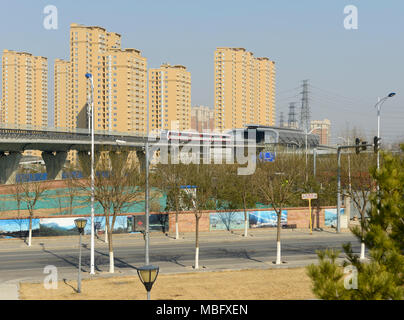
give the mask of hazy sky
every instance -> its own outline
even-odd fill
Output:
[[[374,134],[376,129],[376,111],[374,107],[378,97],[382,97],[394,90],[398,95],[384,104],[382,112],[382,136],[391,139],[404,138],[404,60],[404,1],[352,0],[251,0],[247,1],[173,0],[130,1],[80,0],[61,1],[57,0],[22,0],[10,1],[2,0],[4,10],[0,11],[0,50],[7,49],[26,51],[49,58],[49,104],[53,109],[53,63],[55,58],[69,59],[69,25],[73,22],[89,25],[98,25],[122,35],[122,48],[138,48],[148,60],[148,67],[157,67],[163,62],[186,65],[192,75],[192,105],[200,104],[213,106],[213,54],[216,47],[226,46],[246,48],[257,56],[264,56],[276,61],[277,118],[281,110],[287,115],[289,102],[296,101],[300,107],[300,87],[302,79],[310,79],[310,102],[312,119],[331,119],[333,136],[337,136],[348,126],[356,126],[368,134]],[[58,8],[58,30],[47,30],[43,27],[44,7],[51,4]],[[344,9],[345,5],[355,5],[358,9],[358,30],[346,30],[343,23],[345,18]]]

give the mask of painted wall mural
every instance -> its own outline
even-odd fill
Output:
[[[210,230],[239,230],[244,229],[244,212],[215,212],[210,214]],[[276,227],[277,223],[277,216],[275,210],[265,210],[261,211],[252,211],[248,212],[248,228],[255,228]],[[287,224],[287,210],[283,210],[281,216],[281,225]]]
[[[52,236],[77,235],[77,230],[75,226],[74,220],[78,218],[84,218],[88,220],[83,234],[91,234],[91,217],[78,217],[47,218],[33,219],[33,236],[42,236],[40,237]],[[7,219],[3,220],[0,220],[0,238],[8,238],[23,237],[27,235],[29,228],[29,219]],[[150,231],[159,231],[168,232],[168,218],[166,214],[152,214],[150,217]],[[117,216],[114,227],[114,233],[126,233],[133,232],[133,216]],[[95,216],[94,223],[96,232],[105,230],[105,216]]]
[[[233,230],[244,229],[244,212],[218,212],[214,213],[210,213],[210,230]]]
[[[337,209],[325,209],[325,226],[330,227],[336,227],[337,225]],[[343,209],[344,208],[340,209],[340,214],[341,216],[345,214],[345,210]]]
[[[251,211],[249,215],[250,219],[249,217],[250,228],[255,228],[276,227],[277,225],[277,215],[275,211],[274,210],[270,210],[266,211]],[[287,210],[282,210],[281,215],[281,225],[286,225],[287,223]]]

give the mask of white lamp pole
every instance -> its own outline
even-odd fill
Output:
[[[147,73],[146,75],[146,116],[147,120],[146,125],[146,132],[145,155],[145,179],[146,177],[145,186],[145,225],[145,264],[149,266],[149,244],[150,230],[149,220],[150,216],[149,207],[150,207],[149,200],[149,101],[148,97],[149,87],[149,81]]]
[[[90,261],[90,274],[95,274],[94,267],[94,210],[94,96],[93,94],[94,90],[93,79],[92,74],[86,72],[86,78],[90,80],[91,88],[91,238]]]
[[[306,183],[308,179],[307,171],[308,157],[308,139],[308,135],[312,133],[315,130],[321,129],[321,127],[317,127],[310,130],[311,131],[306,131],[305,134],[305,155],[306,171]]]
[[[380,117],[381,107],[386,100],[396,95],[396,93],[392,92],[382,99],[378,98],[378,101],[375,106],[377,109],[377,132],[378,142],[380,139]],[[377,151],[377,169],[381,168],[380,167],[380,153],[378,149]]]

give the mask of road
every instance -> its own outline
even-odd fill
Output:
[[[0,282],[43,280],[47,276],[43,272],[45,266],[52,265],[57,267],[59,279],[73,279],[77,276],[78,252],[78,242],[77,236],[57,239],[34,239],[33,247],[27,247],[21,240],[12,240],[15,242],[0,241]],[[274,231],[266,232],[261,230],[253,233],[247,238],[242,237],[238,234],[231,234],[227,232],[217,233],[202,233],[200,238],[200,268],[205,271],[214,270],[275,267],[272,261],[276,258],[276,239]],[[310,235],[306,232],[300,232],[285,230],[282,236],[282,253],[283,267],[303,266],[317,261],[316,250],[328,248],[334,248],[341,249],[342,244],[348,242],[352,243],[354,251],[358,252],[360,248],[359,242],[349,233],[338,234],[325,232],[316,232]],[[191,272],[194,259],[194,236],[191,232],[178,241],[160,234],[151,236],[150,249],[150,263],[160,266],[161,273]],[[117,274],[130,275],[136,274],[136,267],[144,265],[144,242],[140,235],[116,235],[115,240],[115,247],[114,251]],[[96,274],[107,275],[109,266],[108,247],[101,239],[97,239],[95,251]],[[82,269],[84,278],[90,277],[89,273],[90,254],[89,237],[84,237],[83,244]]]

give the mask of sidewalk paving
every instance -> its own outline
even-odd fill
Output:
[[[0,300],[19,300],[19,283],[1,283],[0,286]]]

